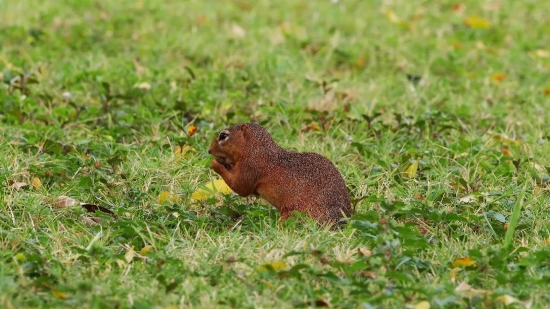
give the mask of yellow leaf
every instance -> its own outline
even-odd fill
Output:
[[[195,134],[198,128],[198,127],[194,125],[190,125],[188,128],[188,136],[191,137]]]
[[[207,20],[207,19],[204,15],[200,15],[197,19],[195,24],[197,25],[195,26],[200,26],[206,24]]]
[[[246,36],[246,32],[243,28],[236,24],[233,24],[231,28],[231,34],[236,38],[243,38]]]
[[[182,149],[180,146],[176,146],[174,149],[174,153],[176,157],[179,157],[181,155]]]
[[[147,82],[144,82],[134,85],[135,88],[137,88],[145,90],[150,90],[151,88],[151,84]]]
[[[125,253],[125,261],[126,259],[127,263],[130,263],[133,259],[135,255],[135,252],[133,246]]]
[[[40,188],[41,186],[42,188],[42,184],[41,181],[38,177],[34,177],[32,180],[32,186],[36,189]]]
[[[454,261],[451,266],[453,268],[463,268],[471,266],[476,266],[476,262],[469,257],[462,257],[464,258],[460,258]]]
[[[268,262],[270,263],[266,263],[258,267],[258,270],[263,271],[271,270],[268,268],[270,267],[274,270],[285,270],[286,268],[286,264],[282,262]]]
[[[147,245],[141,249],[139,253],[143,255],[144,254],[148,254],[150,250],[154,248],[152,245]]]
[[[496,302],[497,301],[504,303],[507,307],[508,306],[513,303],[519,302],[520,301],[516,298],[505,294],[506,295],[502,295],[496,298]]]
[[[176,196],[167,191],[162,191],[159,196],[158,200],[158,204],[163,204],[168,201],[171,202],[175,202],[177,198]]]
[[[416,177],[418,166],[418,160],[415,160],[407,169],[405,172],[405,174],[408,176],[406,177],[412,178]]]
[[[422,301],[418,303],[412,308],[417,309],[429,309],[430,307],[430,303],[427,301]]]
[[[541,49],[537,49],[535,53],[538,57],[542,58],[546,58],[550,57],[550,52],[546,50]]]
[[[491,75],[489,76],[490,80],[498,84],[506,79],[506,75],[505,74],[501,72],[498,72]]]
[[[174,154],[176,158],[182,157],[185,158],[187,157],[187,154],[185,154],[189,151],[195,151],[195,149],[188,145],[184,145],[183,147],[177,146],[174,149]]]
[[[68,298],[65,292],[60,291],[56,290],[52,290],[52,293],[54,297],[58,299],[62,299],[64,300]]]
[[[218,193],[226,194],[230,194],[233,192],[229,186],[225,182],[223,179],[219,179],[210,182],[203,185],[190,196],[194,200],[201,200],[212,196]]]
[[[473,29],[479,29],[488,28],[490,25],[489,21],[483,18],[474,15],[466,18],[463,21],[464,24]]]
[[[388,20],[392,22],[393,23],[399,23],[400,21],[400,20],[394,12],[388,9],[387,9],[385,13]]]

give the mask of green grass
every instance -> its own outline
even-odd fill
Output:
[[[97,1],[0,1],[0,308],[298,308],[330,305],[335,308],[404,308],[431,304],[431,308],[504,307],[507,295],[535,308],[546,308],[550,300],[547,283],[550,278],[550,124],[550,1],[464,1],[461,6],[452,1],[237,1]],[[217,176],[211,169],[206,149],[218,131],[230,125],[251,120],[263,124],[284,148],[321,153],[333,160],[346,179],[352,199],[358,199],[357,212],[342,231],[325,231],[310,223],[289,222],[284,228],[277,227],[278,213],[263,200],[227,196],[194,203],[189,195]],[[60,195],[109,208],[117,218],[101,212],[89,213],[83,207],[55,208],[55,202]],[[194,149],[177,159],[173,149],[187,145]],[[463,21],[473,15],[485,19],[469,26]],[[158,200],[163,191],[176,197],[167,201]],[[196,134],[188,136],[189,125],[198,126]],[[414,174],[409,167],[416,161],[419,169]],[[33,178],[39,178],[41,186],[33,187]]]

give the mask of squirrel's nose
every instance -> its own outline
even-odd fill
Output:
[[[208,153],[211,154],[211,150],[208,150]]]

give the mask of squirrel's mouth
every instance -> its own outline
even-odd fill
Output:
[[[233,165],[228,161],[226,157],[216,157],[216,161],[224,166],[227,170],[231,170],[233,167]]]

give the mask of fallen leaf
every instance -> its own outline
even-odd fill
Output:
[[[42,185],[41,181],[38,177],[34,177],[32,180],[32,184],[33,188],[37,189],[42,187]]]
[[[128,250],[125,254],[125,259],[127,262],[128,263],[132,262],[133,259],[135,255],[135,250],[134,252],[133,245],[132,247],[128,249]]]
[[[52,293],[54,297],[55,298],[65,300],[68,298],[65,292],[59,291],[54,289],[53,288]]]
[[[197,25],[195,26],[200,26],[206,24],[207,20],[207,19],[204,15],[200,15],[197,19],[195,24]]]
[[[218,179],[207,183],[203,185],[191,195],[191,199],[196,200],[202,200],[212,196],[217,193],[226,194],[230,194],[234,192],[231,189],[225,182],[223,179]]]
[[[286,265],[285,263],[281,262],[268,262],[270,263],[266,263],[258,267],[258,270],[263,271],[267,271],[272,269],[276,271],[281,270],[285,270],[287,266]]]
[[[98,219],[86,216],[83,216],[81,217],[83,221],[86,225],[91,227],[99,225],[100,223]]]
[[[464,258],[460,258],[454,261],[451,266],[453,268],[463,268],[471,266],[476,266],[476,262],[469,257],[462,257]]]
[[[427,301],[422,301],[418,303],[412,308],[417,309],[429,309],[430,307],[430,303]]]
[[[468,195],[470,196],[466,196],[459,199],[460,202],[465,203],[471,203],[476,201],[476,197],[472,195]]]
[[[417,173],[418,165],[418,160],[416,160],[406,169],[405,173],[407,177],[411,178],[415,178]]]
[[[86,203],[80,203],[80,205],[84,208],[90,213],[94,213],[98,210],[102,212],[106,213],[112,216],[112,217],[116,219],[117,217],[115,213],[108,209],[104,207],[98,205]]]
[[[456,292],[465,292],[471,290],[472,287],[464,281],[460,283],[455,289]]]
[[[188,136],[191,137],[195,134],[198,128],[198,127],[194,125],[190,125],[188,128]]]
[[[394,12],[389,9],[388,8],[385,12],[385,14],[388,20],[393,23],[399,23],[400,21],[400,20]]]
[[[520,301],[516,298],[512,296],[505,294],[500,296],[499,296],[494,300],[501,302],[507,306],[508,306],[513,303],[519,303]]]
[[[456,14],[460,14],[464,12],[465,8],[465,5],[462,3],[455,3],[452,8],[453,10]]]
[[[543,92],[545,94],[543,95],[550,96],[550,86],[549,88],[545,88]]]
[[[81,203],[78,201],[74,199],[67,196],[59,196],[58,199],[53,205],[55,208],[66,208],[71,207],[75,205],[79,205],[79,207]]]
[[[144,82],[137,84],[133,87],[145,90],[150,90],[151,88],[151,84],[147,82]]]
[[[177,200],[177,198],[174,194],[173,196],[169,191],[163,191],[159,194],[158,203],[159,204],[163,204],[166,202],[173,202]]]
[[[546,50],[540,49],[539,49],[535,51],[535,53],[538,57],[542,58],[546,58],[550,57],[550,52]]]
[[[498,73],[492,73],[494,74],[490,75],[489,79],[493,82],[498,84],[506,79],[506,75],[505,74],[501,72],[496,72]]]
[[[233,24],[231,28],[231,32],[233,36],[233,37],[238,38],[244,38],[246,35],[246,33],[244,29],[238,25],[237,24]]]
[[[483,18],[474,15],[464,19],[463,22],[465,25],[473,29],[481,29],[488,28],[490,25],[489,21]]]
[[[512,156],[512,154],[507,145],[504,145],[502,149],[502,154],[505,156]]]
[[[315,124],[313,124],[306,126],[303,130],[302,128],[302,132],[316,131],[320,131],[321,130],[320,126]]]
[[[148,254],[150,250],[154,248],[152,245],[147,245],[141,249],[139,253],[143,255],[146,254]]]
[[[19,190],[24,187],[29,185],[23,182],[11,182],[10,180],[10,187],[14,189]]]
[[[361,256],[370,257],[372,255],[372,251],[368,249],[358,248],[358,252]]]

